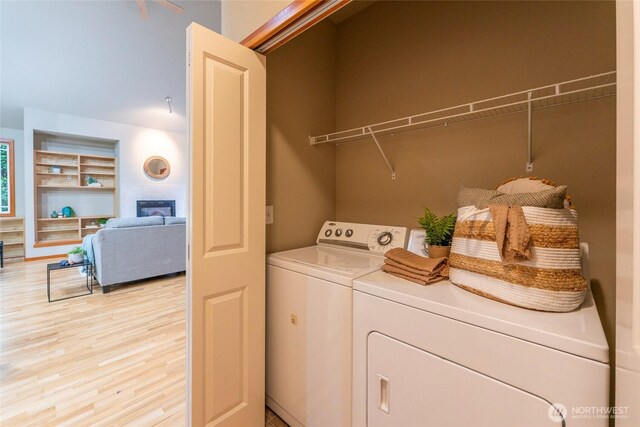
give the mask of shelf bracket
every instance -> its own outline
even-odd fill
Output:
[[[370,126],[367,127],[368,132],[372,137],[387,166],[391,174],[392,181],[396,179],[396,174],[388,159],[383,150],[375,134],[372,130]]]
[[[531,103],[532,96],[532,92],[528,92],[527,96],[528,96],[527,106],[528,110],[528,140],[527,157],[526,172],[533,172],[532,145],[532,101]]]

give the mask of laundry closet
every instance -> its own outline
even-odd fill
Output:
[[[614,2],[397,2],[377,1],[348,6],[267,55],[267,205],[274,205],[274,223],[267,226],[267,252],[275,252],[313,244],[318,230],[326,220],[395,225],[415,228],[425,206],[440,214],[454,213],[459,186],[494,188],[512,176],[537,176],[565,184],[579,214],[580,240],[590,244],[591,287],[610,347],[614,348],[615,267],[616,97],[608,96],[533,111],[531,119],[532,171],[527,171],[529,123],[527,111],[420,129],[401,129],[377,137],[395,178],[370,135],[342,142],[311,145],[310,137],[351,129],[613,71],[616,67],[616,20]]]

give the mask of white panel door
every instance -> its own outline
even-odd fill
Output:
[[[265,171],[266,63],[264,57],[197,24],[191,24],[187,31],[189,58],[188,75],[190,162],[188,241],[190,252],[188,264],[188,374],[189,424],[193,426],[264,426],[265,254]]]
[[[375,332],[368,337],[367,410],[368,426],[403,427],[469,427],[529,426],[536,427],[562,425],[562,415],[548,412],[554,408],[544,399],[422,350]]]

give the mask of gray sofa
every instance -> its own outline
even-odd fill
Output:
[[[143,217],[139,218],[126,218],[110,219],[104,229],[99,230],[95,235],[92,242],[95,262],[94,274],[104,293],[110,292],[112,285],[173,273],[181,272],[186,270],[186,226],[184,218],[164,217]]]

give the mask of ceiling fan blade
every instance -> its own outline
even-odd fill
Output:
[[[137,6],[139,10],[141,18],[145,20],[149,18],[148,12],[145,0],[136,0]]]
[[[168,0],[155,0],[157,3],[164,7],[177,13],[184,13],[184,8]]]

